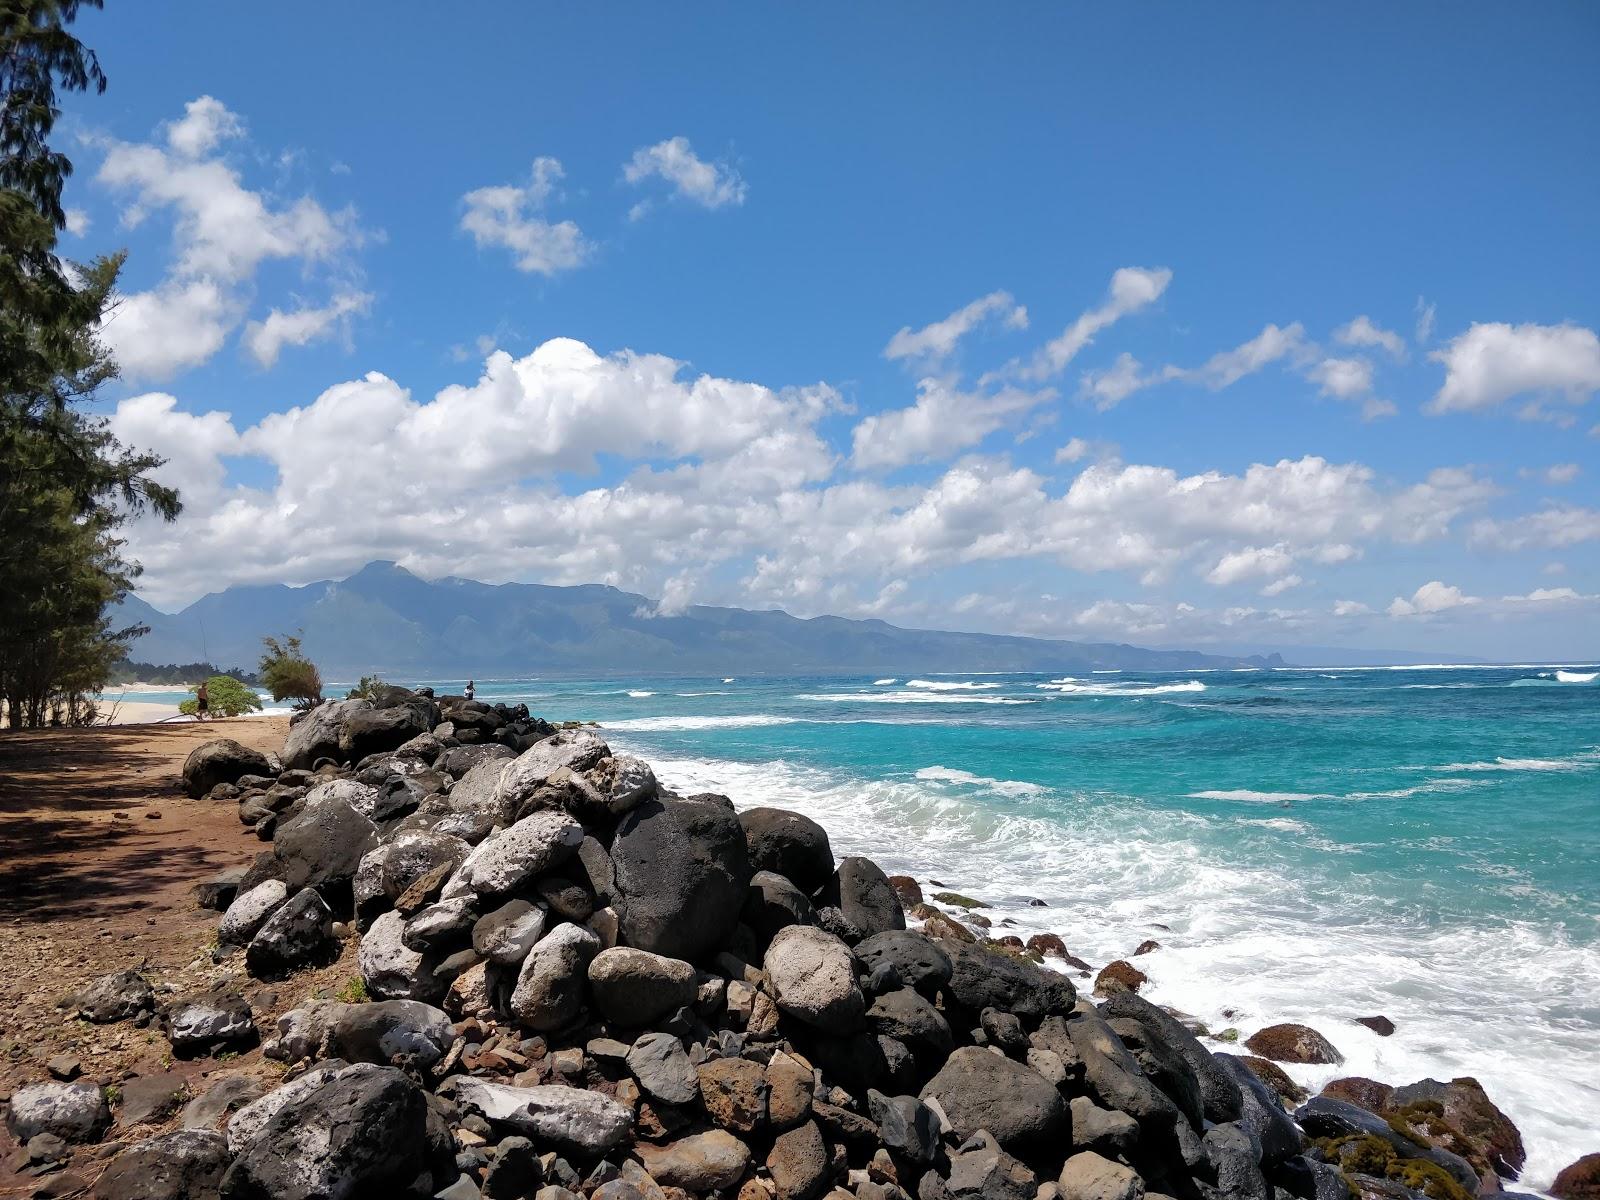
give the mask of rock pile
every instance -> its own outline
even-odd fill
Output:
[[[920,902],[919,886],[854,856],[835,861],[826,831],[803,815],[666,791],[645,762],[615,752],[590,728],[557,729],[516,709],[391,688],[373,700],[324,704],[294,723],[279,764],[261,764],[218,743],[198,750],[185,784],[229,804],[269,847],[244,872],[202,884],[201,897],[221,911],[218,954],[241,954],[251,975],[274,980],[329,961],[356,935],[362,995],[306,1003],[258,1034],[244,999],[228,991],[181,998],[155,1012],[150,986],[133,971],[95,983],[78,1003],[87,1020],[158,1020],[178,1054],[209,1053],[254,1042],[288,1069],[273,1091],[225,1081],[187,1106],[180,1129],[121,1150],[93,1188],[100,1200],[311,1200],[316,1197],[667,1200],[713,1195],[748,1200],[1229,1200],[1461,1199],[1496,1190],[1522,1165],[1521,1138],[1472,1080],[1353,1089],[1285,1109],[1287,1076],[1270,1061],[1339,1061],[1326,1038],[1280,1026],[1251,1039],[1254,1060],[1210,1051],[1181,1019],[1139,997],[1140,970],[1112,971],[1098,1007],[1041,957],[1067,958],[1060,937],[992,939]],[[99,1087],[57,1080],[23,1087],[10,1098],[8,1125],[30,1150],[102,1137],[110,1117]]]

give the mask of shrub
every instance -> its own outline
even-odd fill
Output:
[[[230,676],[222,675],[213,675],[205,681],[208,697],[210,714],[231,717],[262,710],[262,703],[256,692]],[[179,711],[186,715],[196,715],[198,710],[198,699],[193,697],[180,702]],[[195,686],[190,692],[198,692]]]
[[[355,687],[347,693],[347,699],[373,699],[378,689],[386,686],[380,677],[375,676],[362,676]]]
[[[300,636],[292,635],[281,639],[269,636],[262,638],[266,651],[260,661],[259,674],[263,684],[276,701],[292,700],[298,708],[309,709],[322,702],[322,681],[317,667],[304,656]]]

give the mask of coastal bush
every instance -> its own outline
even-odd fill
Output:
[[[280,638],[270,636],[262,637],[266,650],[259,663],[260,679],[275,701],[291,700],[299,709],[308,709],[322,703],[322,682],[318,668],[303,654],[301,636],[291,635]]]
[[[206,681],[210,714],[231,717],[262,710],[261,699],[254,691],[230,676],[214,675]],[[178,708],[181,714],[193,716],[198,713],[198,702],[195,696],[181,702]],[[195,685],[190,692],[196,692],[199,685]]]
[[[347,699],[374,699],[379,689],[386,686],[379,676],[374,675],[362,676],[354,688],[350,689],[347,694]]]

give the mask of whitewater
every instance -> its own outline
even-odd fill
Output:
[[[1265,1024],[1298,1020],[1321,1030],[1346,1057],[1342,1066],[1287,1068],[1311,1089],[1338,1075],[1364,1075],[1394,1084],[1471,1074],[1522,1129],[1529,1156],[1521,1187],[1545,1187],[1562,1166],[1600,1147],[1600,675],[1592,662],[1494,667],[1446,664],[1401,669],[965,674],[954,668],[893,677],[582,680],[539,678],[478,683],[480,699],[523,700],[548,720],[596,720],[611,743],[643,756],[679,792],[721,791],[741,807],[776,805],[809,813],[829,830],[836,854],[867,853],[885,867],[983,899],[999,933],[1055,932],[1097,968],[1153,938],[1161,949],[1139,958],[1148,997],[1244,1038]],[[1382,1013],[1397,1024],[1386,1039],[1353,1020]]]

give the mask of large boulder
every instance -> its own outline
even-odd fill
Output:
[[[820,1193],[827,1181],[831,1164],[828,1147],[815,1121],[807,1121],[796,1128],[781,1134],[776,1138],[766,1160],[768,1173],[777,1190],[777,1200],[811,1200]]]
[[[882,994],[875,998],[866,1015],[868,1026],[878,1035],[895,1039],[910,1050],[921,1068],[929,1073],[943,1063],[953,1048],[952,1033],[943,1015],[921,994],[910,988],[900,988]]]
[[[224,986],[186,997],[172,1003],[165,1013],[168,1037],[175,1053],[181,1056],[207,1051],[229,1044],[248,1043],[256,1038],[256,1030],[250,1005],[242,995]]]
[[[1063,975],[1001,951],[984,946],[948,944],[945,948],[949,954],[952,970],[948,990],[959,1005],[975,1016],[988,1007],[1014,1014],[1030,1025],[1035,1025],[1046,1017],[1073,1012],[1077,993],[1071,981]]]
[[[572,858],[585,835],[582,826],[563,811],[537,811],[480,843],[461,865],[461,877],[471,889],[481,895],[503,896]]]
[[[323,703],[294,719],[280,756],[285,769],[311,770],[318,761],[325,758],[340,761],[348,761],[341,750],[341,734],[345,722],[356,715],[370,711],[372,706],[367,700],[354,699]]]
[[[1215,1054],[1215,1061],[1241,1089],[1241,1115],[1239,1123],[1252,1133],[1261,1148],[1261,1162],[1264,1167],[1270,1167],[1299,1154],[1304,1140],[1294,1120],[1284,1110],[1273,1093],[1249,1068],[1240,1058],[1226,1054]]]
[[[281,865],[283,882],[291,893],[305,887],[315,887],[331,895],[337,892],[354,877],[363,857],[380,842],[374,822],[357,812],[346,800],[330,795],[313,802],[308,800],[298,814],[276,826],[273,851]]]
[[[316,1088],[278,1109],[243,1147],[226,1173],[220,1193],[224,1200],[310,1200],[359,1196],[428,1197],[457,1178],[449,1130],[430,1107],[425,1092],[397,1069],[360,1063],[346,1067]]]
[[[139,1142],[117,1154],[94,1185],[93,1200],[214,1200],[230,1161],[224,1136],[212,1131],[184,1129]]]
[[[559,770],[581,771],[593,766],[609,755],[609,749],[604,741],[589,730],[570,730],[557,733],[536,743],[506,766],[499,776],[495,797],[503,820],[514,819],[528,800]]]
[[[1082,1151],[1070,1157],[1064,1165],[1057,1182],[1058,1193],[1063,1200],[1142,1200],[1146,1193],[1144,1182],[1132,1168],[1104,1157],[1092,1151]]]
[[[964,1139],[986,1129],[1003,1148],[1024,1158],[1055,1146],[1070,1134],[1069,1108],[1055,1087],[1031,1069],[982,1047],[964,1047],[952,1053],[944,1066],[921,1091],[921,1100],[937,1099],[958,1137]]]
[[[430,731],[432,726],[426,702],[402,704],[379,708],[368,708],[350,713],[343,719],[339,733],[340,756],[347,762],[357,762],[369,755],[393,750],[413,738]]]
[[[457,1075],[445,1080],[438,1088],[440,1094],[489,1121],[492,1125],[530,1138],[540,1145],[547,1143],[555,1150],[595,1159],[609,1152],[627,1137],[634,1117],[630,1109],[601,1093],[558,1085],[518,1087]]]
[[[763,965],[771,980],[779,1010],[828,1034],[843,1035],[861,1028],[865,1012],[865,1000],[855,976],[853,960],[848,947],[838,938],[817,927],[791,926],[779,931],[767,949]]]
[[[563,922],[536,944],[523,962],[510,1002],[510,1011],[524,1027],[543,1032],[559,1030],[572,1022],[582,1011],[588,967],[601,948],[600,938],[587,927]]]
[[[743,919],[763,948],[780,929],[793,925],[816,924],[814,907],[806,894],[787,878],[770,871],[758,870],[752,875],[743,912]]]
[[[837,908],[853,942],[883,932],[906,929],[905,917],[897,894],[884,873],[868,857],[850,856],[841,860],[836,871],[823,891],[819,902],[824,908]]]
[[[1217,1123],[1237,1120],[1242,1110],[1242,1096],[1238,1086],[1216,1061],[1212,1055],[1183,1024],[1163,1009],[1130,992],[1122,992],[1107,999],[1099,1008],[1106,1017],[1135,1019],[1145,1026],[1151,1036],[1159,1038],[1186,1061],[1197,1080],[1206,1120]]]
[[[773,872],[790,880],[808,894],[815,893],[829,883],[834,871],[833,855],[826,830],[814,820],[801,814],[777,808],[757,807],[744,810],[737,816],[746,840],[749,863],[754,870]]]
[[[333,1001],[317,1001],[283,1015],[278,1021],[279,1037],[265,1048],[268,1056],[292,1062],[302,1058],[336,1057],[347,1061],[430,1069],[444,1057],[455,1039],[451,1020],[441,1009],[411,999],[396,999],[350,1005]]]
[[[223,944],[247,945],[265,923],[288,899],[289,891],[283,880],[272,879],[264,882],[236,896],[225,912],[218,928],[218,941]]]
[[[892,967],[900,982],[932,1000],[949,983],[953,970],[951,959],[936,943],[920,932],[905,930],[889,930],[864,939],[852,949],[869,973],[884,965]]]
[[[41,1082],[20,1087],[11,1095],[7,1118],[8,1129],[20,1144],[40,1134],[51,1134],[67,1142],[89,1142],[98,1140],[110,1123],[111,1113],[104,1094],[98,1085],[87,1083]]]
[[[503,966],[519,966],[544,934],[549,916],[546,906],[521,899],[513,899],[479,918],[472,928],[471,939],[474,951],[490,961]]]
[[[219,783],[233,784],[246,775],[274,776],[276,771],[265,755],[232,739],[221,738],[205,742],[190,753],[185,760],[182,770],[183,787],[188,796],[196,798],[204,796]]]
[[[1284,1023],[1266,1027],[1253,1034],[1244,1044],[1246,1049],[1259,1056],[1277,1062],[1304,1064],[1338,1064],[1344,1062],[1344,1056],[1319,1032],[1307,1026],[1291,1023]]]
[[[425,892],[419,901],[437,894],[470,854],[472,847],[463,839],[437,829],[413,830],[394,832],[392,837],[363,856],[353,880],[353,896],[358,917],[368,921],[415,889]]]
[[[650,799],[627,813],[619,824],[611,848],[619,897],[620,931],[624,944],[693,962],[723,947],[736,926],[751,873],[743,831],[732,809],[712,800]]]
[[[358,963],[367,994],[380,999],[412,999],[430,1003],[443,999],[449,981],[434,973],[438,963],[433,955],[409,949],[404,942],[405,918],[392,910],[379,916],[361,937],[358,955]]]
[[[1437,1116],[1461,1134],[1472,1147],[1483,1155],[1491,1169],[1502,1178],[1516,1179],[1526,1161],[1526,1154],[1520,1132],[1512,1120],[1491,1101],[1478,1081],[1470,1077],[1458,1077],[1448,1083],[1427,1079],[1395,1089],[1389,1104],[1401,1120],[1413,1115],[1420,1126],[1427,1123],[1425,1107],[1436,1103],[1442,1111]]]
[[[246,965],[250,973],[259,978],[271,978],[301,967],[320,963],[336,950],[337,943],[332,930],[333,914],[316,889],[305,886],[271,915],[251,940],[246,953]]]
[[[1600,1200],[1600,1152],[1585,1155],[1562,1169],[1549,1188],[1549,1194],[1560,1200]]]
[[[697,988],[695,968],[686,962],[630,947],[615,947],[601,950],[588,966],[588,977],[596,1005],[606,1019],[627,1028],[641,1028],[695,1000]]]

